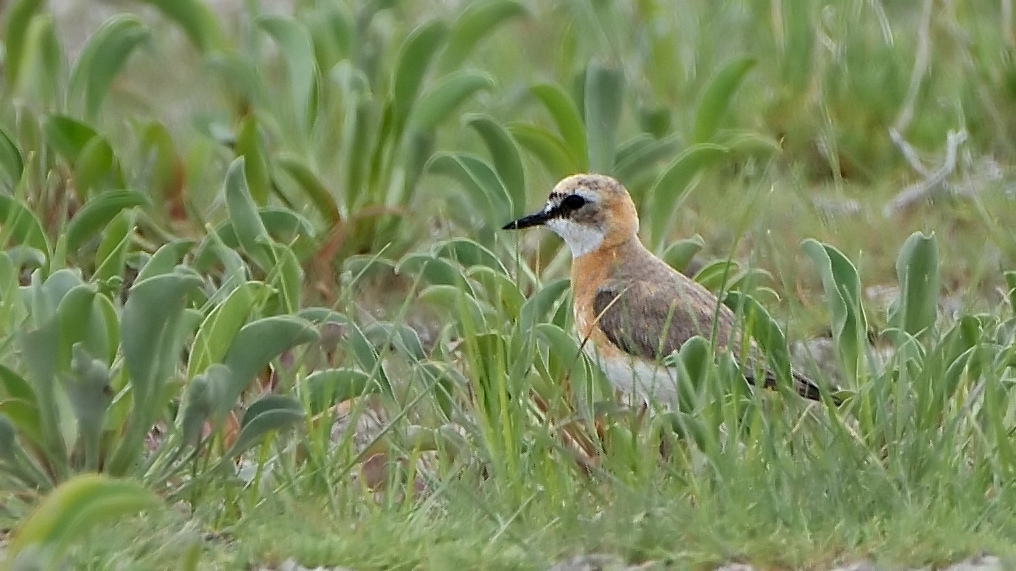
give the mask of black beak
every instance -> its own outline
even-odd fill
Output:
[[[528,215],[506,224],[502,229],[507,230],[522,229],[530,227],[544,225],[550,217],[544,210],[536,213]]]

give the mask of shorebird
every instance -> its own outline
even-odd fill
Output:
[[[575,325],[584,352],[601,368],[614,388],[627,398],[646,404],[677,405],[677,371],[663,365],[663,359],[697,334],[709,339],[715,330],[716,351],[730,351],[741,366],[741,372],[749,383],[772,389],[777,385],[777,376],[764,365],[766,359],[753,339],[743,352],[741,332],[736,328],[735,313],[704,287],[673,268],[646,249],[638,237],[639,221],[635,206],[625,186],[607,175],[579,174],[562,179],[552,190],[544,209],[504,225],[503,230],[545,226],[563,239],[572,254],[571,279]],[[795,389],[802,397],[820,401],[820,388],[805,376],[792,371]]]

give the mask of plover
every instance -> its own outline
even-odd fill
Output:
[[[553,188],[544,209],[506,224],[503,229],[520,229],[543,225],[562,238],[570,249],[572,257],[571,278],[575,326],[584,351],[604,372],[613,387],[627,398],[642,404],[677,405],[677,371],[663,365],[663,358],[679,349],[695,334],[710,339],[714,332],[716,351],[730,351],[741,366],[741,372],[749,383],[769,388],[776,388],[777,376],[765,366],[765,357],[753,339],[742,352],[741,332],[736,326],[734,312],[698,283],[677,271],[646,249],[638,237],[639,221],[636,208],[626,188],[608,175],[578,174],[563,179]],[[820,388],[805,376],[792,371],[795,388],[801,396],[820,401]]]

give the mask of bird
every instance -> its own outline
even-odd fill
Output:
[[[582,342],[582,351],[600,368],[616,391],[644,406],[651,404],[678,405],[677,370],[664,365],[664,358],[677,351],[696,334],[709,339],[715,330],[715,351],[731,351],[747,383],[770,389],[777,388],[777,376],[764,365],[766,360],[756,342],[749,337],[747,349],[742,351],[742,339],[733,310],[720,303],[713,293],[651,253],[639,239],[639,215],[630,194],[621,183],[608,175],[583,173],[569,176],[555,184],[543,209],[505,224],[503,231],[543,226],[562,238],[572,254],[571,281],[575,330]],[[792,369],[791,374],[796,392],[806,399],[821,401],[822,391],[814,381]]]

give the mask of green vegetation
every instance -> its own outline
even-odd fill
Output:
[[[429,2],[301,0],[288,15],[262,12],[253,0],[232,20],[198,0],[146,0],[107,20],[71,58],[55,18],[43,0],[3,2],[3,76],[0,121],[0,527],[11,530],[6,553],[16,567],[242,568],[284,561],[357,568],[543,568],[579,553],[612,553],[628,561],[696,569],[739,560],[768,568],[820,568],[867,558],[902,565],[944,564],[981,551],[1016,557],[1016,406],[1016,246],[1009,164],[1016,125],[1016,23],[1010,2],[895,3],[740,0],[730,2],[635,0]],[[799,359],[842,386],[843,407],[748,391],[730,359],[712,360],[708,339],[694,339],[671,359],[685,373],[680,410],[641,415],[620,408],[572,334],[566,253],[554,237],[500,233],[497,228],[538,203],[558,177],[585,169],[612,174],[626,184],[640,207],[645,244],[737,307],[777,368],[787,371],[795,342],[828,333],[831,356]]]

